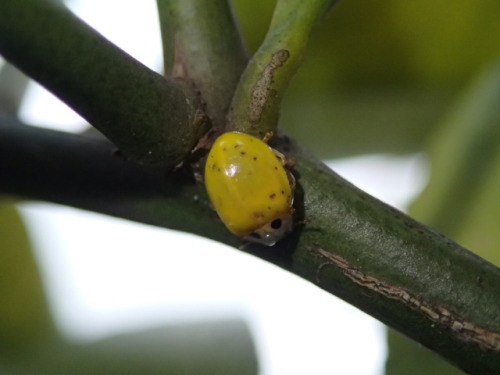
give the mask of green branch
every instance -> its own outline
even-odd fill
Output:
[[[237,246],[240,242],[224,229],[206,198],[203,185],[197,184],[185,171],[171,172],[166,179],[164,174],[145,170],[141,165],[118,156],[114,145],[102,138],[54,131],[41,128],[27,126],[0,114],[0,193],[33,198],[81,208],[154,225],[195,233]],[[195,220],[189,216],[194,213],[197,215]]]
[[[171,168],[184,160],[204,131],[204,117],[198,108],[195,96],[183,85],[171,79],[166,79],[147,68],[118,48],[76,17],[63,6],[53,1],[38,0],[0,1],[0,53],[9,61],[50,90],[116,144],[124,154],[133,159],[160,168]]]
[[[229,107],[233,93],[248,59],[228,0],[157,0],[157,4],[162,34],[165,70],[167,75],[185,79],[192,83],[200,93],[206,105],[206,110],[214,126],[219,128],[223,126],[226,113]]]
[[[315,0],[311,1],[293,0],[278,0],[269,30],[264,41],[249,63],[243,74],[235,92],[228,117],[227,129],[245,132],[261,138],[268,132],[276,132],[279,114],[280,103],[290,80],[302,61],[309,37],[318,22],[337,0]]]
[[[245,250],[295,273],[343,299],[435,351],[469,373],[494,373],[500,370],[500,270],[436,232],[361,191],[306,154],[286,136],[277,147],[285,151],[297,161],[295,172],[298,184],[297,202],[302,202],[297,209],[306,222],[275,247],[246,246]],[[4,193],[19,194],[78,207],[151,224],[195,233],[236,247],[242,243],[226,230],[210,207],[202,186],[179,174],[166,180],[145,172],[138,166],[111,155],[109,144],[90,138],[19,126],[0,126],[0,179]],[[67,171],[61,178],[61,167]]]

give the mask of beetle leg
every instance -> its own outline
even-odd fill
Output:
[[[294,159],[287,159],[284,154],[274,149],[272,149],[273,152],[282,165],[282,166],[286,168],[290,168],[294,166],[296,164]]]
[[[280,162],[283,166],[285,166],[287,165],[287,161],[285,156],[280,152],[272,148],[272,150],[276,157]]]
[[[291,187],[292,195],[295,190],[296,186],[296,180],[293,174],[287,169],[286,170],[288,179]]]
[[[263,142],[268,143],[269,140],[273,137],[274,133],[271,131],[265,134],[263,139],[262,140]]]

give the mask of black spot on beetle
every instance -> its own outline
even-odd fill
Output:
[[[276,229],[280,229],[282,225],[282,220],[280,219],[276,219],[271,222],[271,228]]]
[[[275,195],[277,194],[273,193],[269,195],[269,198],[273,199],[277,196]]]
[[[241,155],[245,155],[247,153],[245,151],[241,151],[240,153]]]

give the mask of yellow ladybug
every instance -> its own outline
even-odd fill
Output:
[[[247,134],[236,132],[227,132],[218,137],[215,141],[208,155],[205,167],[205,184],[210,199],[221,220],[232,233],[246,240],[272,246],[292,230],[294,211],[292,207],[295,184],[293,176],[286,168],[286,159],[282,154],[268,146],[264,141]]]

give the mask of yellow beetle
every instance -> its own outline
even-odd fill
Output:
[[[286,168],[286,160],[284,156],[269,146],[262,140],[247,134],[236,132],[227,132],[218,137],[215,141],[208,155],[205,167],[205,184],[210,199],[221,220],[232,233],[246,240],[272,246],[292,230],[293,224],[294,211],[292,207],[295,184],[293,176]]]

